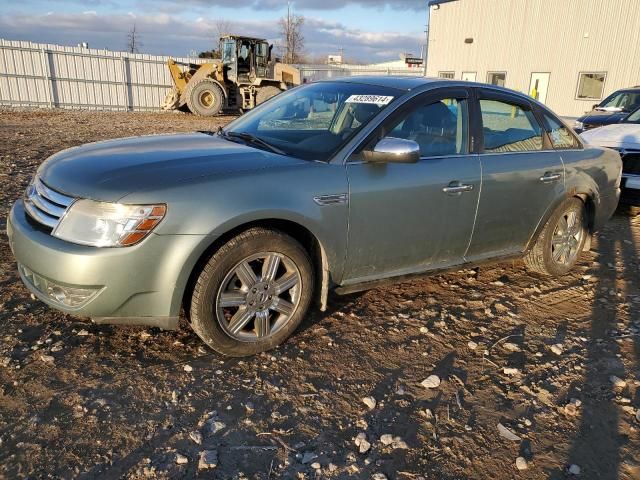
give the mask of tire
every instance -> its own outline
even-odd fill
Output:
[[[567,274],[575,265],[584,247],[588,234],[586,210],[583,202],[577,198],[570,198],[565,201],[551,216],[531,249],[524,258],[526,264],[529,270],[542,274],[552,276],[562,276]],[[566,231],[568,226],[571,231]]]
[[[224,95],[222,89],[213,81],[205,78],[198,81],[188,89],[186,93],[187,99],[187,105],[190,111],[194,114],[202,116],[213,116],[220,113],[224,104]]]
[[[279,88],[271,85],[269,86],[265,86],[258,89],[256,96],[256,106],[261,104],[281,93],[283,91]]]
[[[215,253],[203,268],[195,284],[190,307],[190,319],[193,330],[212,349],[226,356],[239,357],[254,355],[274,348],[286,340],[297,328],[307,313],[313,296],[314,276],[312,263],[306,251],[297,241],[280,231],[262,228],[251,228],[230,240]],[[254,277],[246,270],[248,265]],[[264,269],[266,265],[273,267]]]

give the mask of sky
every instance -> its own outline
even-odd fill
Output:
[[[161,55],[183,56],[214,48],[220,25],[227,22],[231,33],[266,38],[277,44],[279,35],[278,20],[286,14],[287,4],[286,0],[179,0],[20,0],[3,0],[4,5],[0,11],[0,38],[67,45],[75,45],[86,41],[91,48],[104,48],[112,50],[126,50],[128,33],[135,23],[141,43],[140,52]],[[305,39],[305,54],[315,58],[331,54],[338,54],[342,48],[347,60],[369,63],[398,59],[402,52],[420,55],[426,20],[426,0],[298,0],[291,3],[294,12],[305,17],[303,32]]]

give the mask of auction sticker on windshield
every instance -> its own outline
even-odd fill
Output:
[[[351,95],[346,101],[346,103],[369,104],[374,104],[380,106],[388,105],[394,98],[393,96],[366,95]]]

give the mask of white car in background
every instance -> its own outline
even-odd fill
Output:
[[[623,162],[622,189],[620,204],[627,207],[630,213],[635,214],[640,213],[640,108],[634,111],[619,123],[604,126],[583,132],[580,136],[588,144],[615,149],[620,153]]]

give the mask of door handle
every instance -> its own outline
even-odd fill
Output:
[[[539,180],[543,183],[551,183],[560,180],[563,176],[559,173],[546,172]]]
[[[457,182],[452,182],[446,187],[442,189],[444,193],[451,195],[460,194],[465,192],[469,192],[473,190],[474,186],[470,184],[461,184]]]

